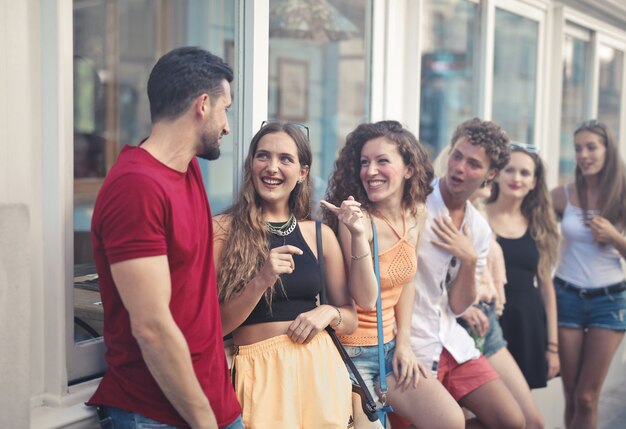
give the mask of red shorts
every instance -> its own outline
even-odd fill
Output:
[[[469,393],[475,390],[481,386],[499,378],[499,376],[487,359],[481,354],[479,358],[470,360],[462,364],[458,364],[451,354],[444,348],[442,351],[438,365],[437,378],[453,397],[457,402]]]

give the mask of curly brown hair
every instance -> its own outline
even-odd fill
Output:
[[[283,132],[290,136],[296,144],[299,164],[310,167],[312,162],[312,152],[307,138],[299,127],[291,123],[271,122],[261,128],[252,139],[244,166],[242,186],[233,205],[224,212],[225,216],[224,225],[219,225],[215,232],[215,239],[226,239],[228,244],[224,249],[218,269],[217,282],[220,302],[226,302],[242,291],[245,286],[260,270],[269,253],[268,231],[265,223],[262,202],[254,185],[252,175],[252,164],[260,139],[266,135]],[[311,219],[310,201],[312,188],[308,175],[306,179],[297,185],[291,193],[288,203],[289,208],[298,221]],[[269,288],[265,295],[266,301],[270,304],[274,288]]]
[[[370,212],[376,213],[374,205],[369,200],[360,178],[362,148],[370,140],[382,137],[395,144],[406,166],[410,167],[414,173],[405,183],[402,202],[403,209],[409,210],[414,217],[433,189],[431,183],[434,176],[432,164],[425,149],[411,132],[403,127],[398,121],[386,120],[374,123],[365,123],[361,124],[347,136],[346,143],[342,149],[335,163],[334,170],[329,182],[326,194],[326,200],[338,206],[351,195],[361,203],[361,207]],[[337,217],[325,210],[325,221],[337,232]]]
[[[499,170],[509,163],[510,157],[510,151],[509,138],[499,125],[491,121],[484,121],[478,118],[473,118],[462,123],[455,129],[450,142],[450,152],[461,137],[465,137],[473,145],[483,147],[490,160],[490,168]]]

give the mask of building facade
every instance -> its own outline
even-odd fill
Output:
[[[94,390],[104,369],[101,312],[89,238],[89,228],[94,199],[106,173],[125,144],[137,144],[150,131],[149,110],[145,88],[150,69],[158,57],[176,46],[197,45],[225,58],[235,69],[233,108],[230,114],[232,134],[224,139],[221,159],[201,165],[214,214],[224,209],[233,198],[249,141],[266,118],[304,123],[309,127],[315,162],[312,167],[316,200],[322,197],[337,152],[349,132],[362,122],[396,118],[417,134],[434,156],[448,144],[455,125],[474,116],[498,121],[514,140],[538,146],[548,166],[551,187],[572,179],[574,170],[573,129],[585,119],[597,118],[609,124],[626,156],[626,3],[617,0],[0,0],[0,217],[0,291],[3,345],[0,363],[0,391],[0,427],[86,428],[95,426],[93,412],[82,405]],[[559,427],[563,400],[558,380],[539,393],[548,427]],[[624,345],[615,359],[606,387],[626,380],[626,357]]]

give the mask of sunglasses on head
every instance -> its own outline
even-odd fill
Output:
[[[536,145],[531,145],[519,142],[511,141],[509,146],[513,149],[517,149],[522,150],[529,153],[535,154],[539,154],[539,149]]]
[[[309,127],[301,123],[293,122],[287,122],[287,123],[296,127],[302,130],[302,132],[306,135],[307,141],[310,141],[309,134]],[[276,121],[272,121],[264,120],[261,125],[260,129],[261,129],[266,126],[266,125]]]

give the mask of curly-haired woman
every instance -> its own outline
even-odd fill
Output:
[[[371,247],[373,232],[370,221],[375,224],[378,238],[382,305],[382,321],[384,336],[385,370],[388,387],[387,401],[399,415],[409,419],[416,428],[464,428],[464,419],[460,408],[437,380],[428,374],[411,350],[410,330],[415,292],[413,285],[418,262],[417,249],[425,217],[424,201],[432,189],[433,170],[425,150],[412,134],[396,121],[382,121],[371,124],[361,124],[350,134],[336,162],[327,193],[327,221],[338,232],[346,265],[349,269],[349,283],[350,291],[356,303],[359,325],[354,334],[341,336],[342,341],[371,390],[380,383],[378,361],[376,303],[378,288],[373,266]]]
[[[557,300],[561,372],[566,401],[565,422],[568,429],[597,428],[598,399],[612,359],[626,331],[626,285],[620,259],[626,258],[626,204],[626,168],[620,156],[617,144],[606,125],[596,120],[583,123],[574,133],[574,144],[576,156],[575,182],[558,187],[552,191],[554,208],[562,223],[563,247],[554,282]]]
[[[310,202],[311,186],[309,178],[312,156],[308,140],[301,128],[294,124],[272,122],[262,127],[252,140],[244,166],[243,184],[234,205],[213,221],[216,233],[215,256],[224,333],[232,332],[236,348],[233,366],[236,393],[243,409],[242,417],[246,428],[292,428],[301,427],[346,429],[352,419],[351,384],[346,367],[325,328],[330,325],[340,334],[350,334],[356,326],[355,310],[348,291],[340,247],[334,234],[328,227],[322,227],[323,253],[329,305],[315,305],[321,282],[317,253],[315,223],[310,220]]]

